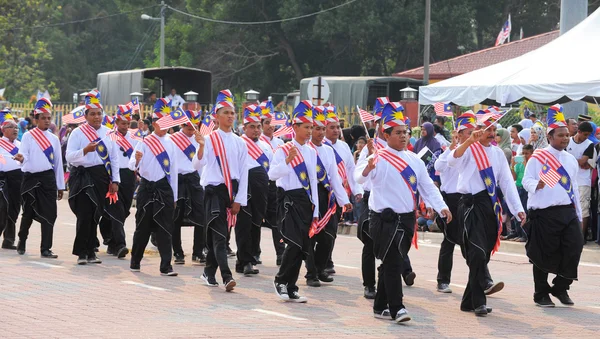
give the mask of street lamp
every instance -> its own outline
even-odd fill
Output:
[[[195,110],[197,106],[198,93],[195,92],[191,90],[183,94],[187,105],[186,109],[191,109]]]
[[[416,100],[418,91],[414,89],[409,86],[408,86],[405,88],[400,90],[401,96],[401,100]]]
[[[134,101],[136,99],[141,103],[143,99],[143,94],[138,92],[134,92],[130,93],[131,102],[132,101]]]
[[[85,96],[89,93],[87,92],[83,92],[80,94],[79,95],[80,100],[78,101],[83,102],[85,100]]]
[[[164,53],[165,35],[164,31],[165,15],[166,6],[163,1],[161,1],[161,5],[160,18],[155,18],[150,16],[146,14],[142,14],[141,17],[142,20],[145,20],[160,21],[161,28],[160,41],[160,68],[164,67]]]
[[[260,93],[256,91],[252,90],[251,90],[244,92],[245,97],[248,102],[254,101],[258,101],[259,95]]]

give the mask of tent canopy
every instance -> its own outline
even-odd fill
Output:
[[[543,104],[581,100],[593,101],[593,97],[600,97],[600,67],[597,67],[600,50],[600,8],[575,27],[553,41],[535,50],[516,58],[493,65],[427,86],[420,86],[419,101],[420,105],[433,104],[438,102],[451,103],[463,106],[470,106],[481,103],[493,103],[504,105],[524,99]]]

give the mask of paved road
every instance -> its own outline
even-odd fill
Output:
[[[38,250],[40,226],[32,228],[27,254],[19,257],[14,251],[0,250],[0,312],[2,321],[1,338],[30,337],[56,338],[79,337],[145,337],[149,338],[180,337],[227,337],[231,338],[288,337],[335,338],[355,336],[363,338],[400,337],[410,338],[523,337],[598,337],[600,330],[600,264],[585,264],[580,267],[580,281],[575,283],[570,293],[576,304],[573,308],[540,309],[533,305],[531,266],[521,254],[498,254],[492,259],[490,270],[495,281],[502,280],[508,285],[502,292],[489,298],[488,303],[495,310],[486,318],[477,318],[472,314],[460,312],[458,308],[467,275],[466,267],[458,250],[454,254],[453,294],[440,294],[435,291],[438,246],[422,242],[418,251],[411,251],[411,257],[417,276],[415,286],[405,289],[405,303],[414,320],[403,325],[372,318],[371,301],[363,299],[359,267],[361,244],[355,237],[339,236],[334,255],[337,273],[334,283],[318,288],[310,288],[300,281],[300,292],[309,298],[308,304],[280,303],[273,291],[272,283],[276,270],[274,253],[269,232],[263,232],[263,265],[259,266],[261,273],[255,277],[236,276],[238,286],[233,293],[226,293],[222,287],[212,288],[203,285],[200,278],[203,268],[189,265],[176,267],[179,277],[160,277],[158,268],[159,256],[151,250],[142,262],[142,273],[129,272],[129,261],[107,256],[102,248],[99,256],[104,262],[99,265],[76,266],[76,256],[70,255],[76,220],[63,200],[59,205],[59,219],[55,228],[54,250],[60,257],[56,260],[40,259]],[[185,229],[183,233],[185,249],[191,251],[192,229]],[[133,233],[133,220],[128,220],[126,227],[129,244]]]

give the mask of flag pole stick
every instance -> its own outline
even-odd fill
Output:
[[[365,129],[367,141],[368,140],[370,139],[369,132],[364,121],[363,120],[360,115],[360,107],[357,105],[356,104],[357,110],[358,115],[359,113],[359,118],[361,121]]]
[[[504,113],[500,118],[485,128],[484,131],[485,131],[490,127],[496,124],[512,110],[513,109],[512,107]]]

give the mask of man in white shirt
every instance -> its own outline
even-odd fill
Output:
[[[178,163],[175,159],[177,150],[175,145],[167,136],[167,130],[162,130],[156,122],[162,114],[157,111],[163,105],[159,99],[155,105],[155,111],[152,118],[154,131],[135,147],[134,157],[129,159],[129,170],[137,171],[140,177],[140,182],[136,199],[136,227],[133,237],[130,266],[131,272],[140,272],[140,264],[152,232],[155,232],[155,237],[161,259],[160,266],[160,275],[165,276],[178,276],[171,266],[172,252],[172,235],[174,224],[174,210],[177,203],[178,191]]]
[[[566,151],[575,157],[579,166],[577,176],[573,179],[577,181],[579,193],[580,204],[582,216],[582,229],[585,243],[588,230],[588,225],[590,217],[591,185],[592,186],[591,178],[592,166],[589,161],[596,158],[594,144],[588,139],[591,134],[595,132],[589,122],[585,121],[579,124],[577,134],[570,139]]]
[[[528,236],[526,247],[528,258],[533,263],[534,301],[539,307],[554,307],[555,305],[550,298],[550,293],[566,306],[574,305],[567,292],[573,281],[577,279],[577,270],[584,242],[579,223],[583,220],[578,197],[578,182],[575,178],[578,174],[580,166],[574,156],[564,151],[569,144],[569,132],[560,105],[554,105],[548,109],[548,137],[550,145],[543,149],[536,150],[531,160],[527,162],[522,182],[524,187],[528,192],[528,222],[523,226]],[[548,273],[556,274],[552,288],[548,283]]]
[[[269,188],[267,209],[263,226],[271,229],[273,242],[276,254],[276,264],[277,266],[281,265],[282,256],[285,248],[285,244],[282,240],[281,234],[278,229],[277,224],[277,187],[275,181],[269,180]],[[259,138],[270,145],[273,154],[278,148],[285,143],[278,137],[272,136],[275,130],[275,126],[271,124],[274,112],[270,101],[261,103],[261,120],[262,134]],[[257,255],[260,262],[260,245],[257,249]]]
[[[57,255],[52,252],[53,228],[57,215],[57,201],[62,199],[65,187],[62,160],[60,153],[61,146],[58,138],[48,130],[52,120],[52,104],[49,99],[42,98],[35,104],[34,115],[35,127],[23,135],[19,152],[14,159],[22,163],[23,181],[21,192],[22,200],[22,213],[17,251],[22,256],[26,250],[26,242],[33,219],[41,223],[41,258],[57,258]]]
[[[193,159],[197,152],[199,146],[195,139],[195,133],[198,127],[200,116],[200,112],[186,110],[185,113],[190,121],[181,126],[181,130],[171,135],[170,139],[174,144],[176,149],[174,161],[178,163],[178,190],[177,205],[175,209],[174,226],[172,236],[173,251],[176,265],[185,264],[185,255],[182,247],[181,232],[182,226],[194,226],[192,261],[193,264],[199,264],[205,260],[205,256],[203,250],[205,246],[204,235],[205,231],[204,224],[204,191],[200,183],[200,172],[193,167]]]
[[[403,258],[410,249],[414,234],[416,200],[415,196],[417,192],[439,213],[450,222],[452,216],[437,188],[429,176],[423,162],[412,153],[404,150],[408,139],[402,104],[398,103],[387,103],[384,107],[381,119],[388,146],[369,157],[366,164],[361,164],[362,174],[358,183],[364,183],[368,178],[371,182],[371,193],[369,205],[371,211],[369,233],[374,243],[375,256],[383,262],[379,270],[378,288],[373,307],[374,317],[386,319],[392,318],[398,323],[412,320],[403,303],[402,285],[400,279],[403,263]]]
[[[440,144],[443,149],[446,149],[450,144],[450,142],[444,137],[443,132],[443,128],[436,124],[434,124],[434,137]]]
[[[21,169],[22,164],[14,159],[15,155],[19,152],[20,143],[17,139],[18,133],[18,128],[17,123],[13,120],[11,115],[7,114],[4,121],[1,125],[2,136],[0,139],[0,234],[4,234],[4,239],[2,243],[2,248],[7,249],[16,250],[15,241],[16,223],[21,205],[21,197],[20,193],[23,176]]]
[[[235,233],[237,248],[236,272],[242,273],[246,276],[258,274],[259,270],[254,267],[258,262],[257,250],[260,246],[260,234],[267,207],[268,197],[268,171],[273,154],[271,146],[260,139],[261,133],[261,111],[257,105],[248,105],[244,110],[244,121],[242,138],[248,147],[248,204],[244,206],[239,214],[235,228]]]
[[[170,93],[167,97],[171,102],[172,107],[175,109],[185,104],[185,100],[179,95],[178,96],[177,92],[175,88],[172,88]]]
[[[229,229],[235,225],[235,220],[242,207],[247,205],[248,182],[248,150],[245,142],[233,132],[235,113],[233,97],[225,96],[221,90],[217,98],[215,108],[219,128],[206,137],[196,134],[196,140],[199,144],[197,156],[193,159],[193,166],[197,169],[203,169],[201,184],[205,190],[205,213],[206,241],[208,249],[206,264],[202,278],[207,285],[214,287],[218,286],[215,276],[218,267],[227,292],[232,291],[236,284],[228,265],[227,258],[227,237]]]
[[[297,281],[303,258],[308,255],[311,244],[309,233],[311,229],[315,227],[319,216],[318,181],[316,172],[317,162],[316,151],[308,145],[313,127],[313,108],[311,103],[305,100],[299,103],[293,112],[291,119],[295,136],[293,140],[276,150],[268,175],[270,179],[276,181],[278,188],[278,201],[279,215],[284,218],[279,223],[280,231],[287,245],[283,254],[282,262],[274,281],[275,291],[281,300],[295,302],[304,303],[308,300],[298,293]]]
[[[488,285],[486,274],[486,268],[492,253],[499,248],[499,235],[501,228],[501,208],[497,193],[497,184],[503,192],[507,204],[511,212],[517,217],[519,221],[524,220],[525,214],[514,181],[504,154],[500,148],[491,145],[491,141],[495,139],[496,131],[495,122],[488,118],[481,130],[474,131],[468,139],[454,150],[448,157],[448,165],[460,171],[457,190],[462,196],[458,205],[459,226],[462,230],[463,243],[461,249],[469,267],[469,281],[465,290],[460,308],[466,312],[473,312],[478,316],[485,316],[492,310],[486,306],[485,291]],[[504,284],[497,283],[498,288],[502,288]]]
[[[314,124],[311,140],[308,144],[317,151],[317,171],[320,218],[317,230],[311,238],[311,244],[306,262],[307,272],[306,276],[308,286],[319,287],[321,282],[330,282],[334,280],[325,270],[336,239],[339,218],[336,212],[338,207],[344,207],[351,212],[352,207],[339,175],[336,161],[333,149],[323,143],[327,123],[327,108],[322,106],[316,106],[313,111],[314,116],[313,120]]]
[[[69,185],[69,206],[77,218],[76,234],[72,253],[78,257],[77,264],[82,265],[89,263],[102,263],[95,253],[97,241],[97,227],[101,216],[105,214],[115,222],[121,222],[105,207],[113,201],[107,197],[107,193],[116,196],[120,180],[119,151],[117,144],[108,135],[110,130],[102,125],[103,109],[100,103],[100,93],[96,90],[91,90],[85,97],[86,107],[85,114],[86,122],[72,132],[67,143],[66,158],[67,162],[72,165],[70,172]]]

